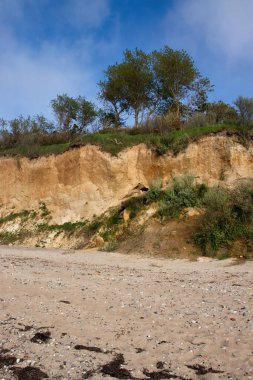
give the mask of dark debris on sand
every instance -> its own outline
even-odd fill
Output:
[[[43,332],[38,332],[31,338],[31,342],[40,344],[43,343],[48,343],[51,338],[51,333],[50,331],[47,331]]]
[[[150,372],[144,368],[143,373],[148,379],[155,380],[160,380],[164,379],[164,380],[168,379],[183,380],[193,380],[190,378],[188,378],[177,375],[172,373],[168,370],[163,370]]]
[[[210,373],[223,373],[223,371],[214,369],[210,367],[208,368],[205,367],[205,366],[198,364],[194,364],[196,365],[187,365],[188,368],[194,370],[197,375],[204,375]]]
[[[74,349],[79,350],[85,350],[98,353],[108,353],[107,351],[103,351],[103,350],[97,347],[93,346],[77,345],[76,346],[75,344]]]
[[[48,375],[44,372],[39,369],[40,368],[29,366],[23,368],[19,367],[11,367],[12,372],[13,370],[14,375],[17,380],[40,380],[46,378],[48,378]]]
[[[10,366],[16,363],[16,359],[17,360],[15,356],[11,355],[5,355],[6,351],[4,350],[1,351],[5,354],[0,354],[0,368],[3,368],[5,366]],[[8,350],[7,351],[8,353]]]
[[[123,354],[117,354],[110,362],[102,366],[99,372],[103,374],[118,379],[139,380],[143,380],[143,378],[139,378],[132,376],[130,372],[125,368],[120,367],[125,364],[125,362]],[[153,380],[171,379],[182,380],[192,380],[192,379],[176,375],[165,369],[156,371],[150,372],[146,369],[143,369],[143,373],[148,379]],[[163,362],[158,362],[158,367],[162,365],[163,367]]]
[[[128,379],[135,380],[135,379],[127,369],[121,367],[125,362],[123,354],[117,354],[110,362],[102,366],[102,367],[100,371],[103,375],[108,375],[114,378],[121,379]]]

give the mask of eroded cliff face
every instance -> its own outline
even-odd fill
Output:
[[[215,135],[217,136],[208,136],[195,143],[191,143],[186,150],[175,157],[170,154],[159,157],[143,144],[128,149],[120,153],[118,157],[113,157],[109,154],[101,151],[95,146],[89,145],[68,151],[63,154],[31,160],[24,158],[0,158],[0,216],[16,211],[27,209],[38,209],[39,203],[44,201],[53,218],[51,222],[60,223],[91,218],[102,213],[110,207],[117,205],[141,185],[148,187],[153,180],[161,179],[165,182],[171,177],[189,173],[197,176],[199,180],[211,185],[220,182],[231,184],[236,180],[243,178],[253,178],[253,146],[246,148],[230,137]]]

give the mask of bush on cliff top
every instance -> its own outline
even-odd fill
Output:
[[[53,154],[59,154],[71,149],[89,144],[98,146],[101,150],[109,153],[115,155],[127,148],[143,143],[154,151],[158,155],[162,155],[169,151],[176,155],[185,149],[190,142],[209,134],[218,133],[224,131],[228,133],[239,133],[238,127],[234,125],[219,124],[215,125],[207,125],[202,127],[190,128],[184,128],[180,130],[172,130],[162,134],[154,132],[148,133],[138,130],[134,134],[132,129],[125,129],[119,132],[110,130],[104,134],[104,131],[93,133],[89,133],[74,139],[71,141],[57,144],[41,145],[38,144],[34,145],[25,144],[11,147],[0,147],[0,156],[25,156],[31,158],[35,158],[41,156]],[[249,140],[249,136],[243,133],[242,143],[247,144]]]

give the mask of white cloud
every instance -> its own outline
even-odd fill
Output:
[[[72,96],[83,95],[95,102],[97,89],[96,66],[93,60],[97,48],[101,43],[110,50],[111,41],[99,41],[90,33],[79,34],[78,38],[69,41],[67,36],[55,39],[39,40],[35,45],[29,40],[19,38],[27,21],[25,11],[26,7],[30,6],[30,18],[33,14],[37,20],[39,9],[34,9],[34,0],[0,0],[0,116],[8,119],[13,118],[21,114],[26,115],[31,114],[42,113],[51,118],[50,101],[58,94],[66,93]],[[64,8],[65,18],[62,25],[68,21],[70,16],[72,21],[77,26],[85,23],[86,27],[98,27],[109,14],[108,0],[65,0],[61,5],[60,9]],[[48,5],[48,0],[44,0],[44,5]],[[34,19],[29,20],[33,23]],[[68,6],[71,6],[67,12]]]
[[[23,46],[20,46],[12,41],[10,49],[1,57],[0,64],[0,113],[2,117],[9,118],[15,117],[19,114],[27,114],[44,113],[50,117],[49,101],[59,94],[67,92],[70,95],[76,95],[80,94],[88,97],[92,97],[95,87],[92,69],[87,65],[83,67],[78,64],[78,60],[74,52],[66,48],[48,44],[44,44],[42,48],[36,53]]]
[[[68,0],[63,8],[64,16],[71,25],[80,28],[99,27],[105,20],[110,14],[109,1],[107,0]]]
[[[253,41],[253,24],[252,20],[253,8],[253,0],[181,0],[174,2],[174,7],[169,10],[167,15],[165,24],[168,41],[183,42],[183,46],[189,44],[192,50],[197,49],[201,46],[200,41],[215,53],[220,54],[226,59],[231,62],[236,61],[241,59],[246,60],[253,57],[252,43]]]

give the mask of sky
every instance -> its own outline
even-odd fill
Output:
[[[121,61],[123,50],[137,47],[147,52],[161,49],[165,44],[174,49],[184,49],[190,54],[201,74],[208,77],[214,86],[214,90],[209,99],[213,101],[223,100],[231,104],[239,95],[253,97],[253,25],[252,21],[253,7],[253,0],[0,0],[0,117],[11,119],[23,115],[43,114],[51,120],[53,116],[49,102],[59,94],[66,93],[70,96],[83,96],[97,103],[98,81],[103,78],[103,71],[111,64]]]

